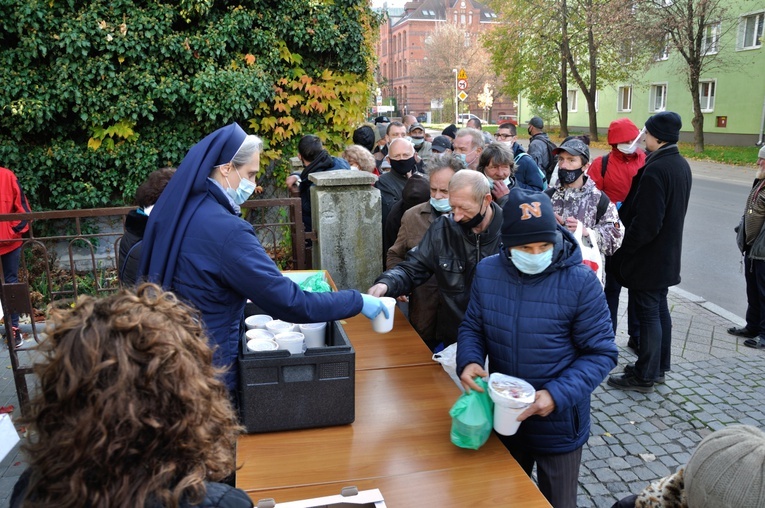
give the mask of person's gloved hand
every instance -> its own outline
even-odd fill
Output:
[[[383,303],[381,299],[371,295],[366,294],[362,294],[363,304],[361,312],[364,316],[371,320],[372,319],[382,312],[387,319],[389,317],[389,313],[386,307]]]

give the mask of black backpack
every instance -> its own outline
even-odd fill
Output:
[[[548,166],[545,168],[541,168],[545,173],[546,178],[546,182],[550,182],[552,174],[557,164],[557,158],[553,154],[553,150],[557,149],[557,145],[553,142],[546,136],[541,136],[537,139],[540,139],[545,142],[548,150]]]

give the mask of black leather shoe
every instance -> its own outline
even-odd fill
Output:
[[[634,376],[635,374],[635,368],[634,364],[627,364],[624,369],[624,373],[628,375]],[[656,385],[657,384],[665,384],[665,373],[661,373],[658,378],[654,381]]]
[[[744,341],[744,345],[751,348],[760,349],[765,349],[765,337],[761,336],[756,338],[749,338]]]
[[[746,327],[732,327],[727,329],[727,333],[735,336],[747,338],[753,338],[757,337],[758,333],[752,331]]]
[[[650,393],[654,391],[654,383],[650,381],[644,381],[639,379],[633,374],[614,375],[610,376],[607,383],[608,385],[622,390],[633,391],[644,393]]]

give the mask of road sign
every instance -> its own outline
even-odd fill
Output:
[[[468,84],[467,80],[461,79],[459,80],[458,81],[458,89],[461,90],[466,90]]]
[[[468,94],[463,91],[461,91],[460,93],[459,91],[458,98],[462,101],[464,101],[468,96]]]
[[[467,81],[468,77],[468,76],[464,68],[462,68],[459,70],[458,77],[457,75],[458,80],[463,80]]]

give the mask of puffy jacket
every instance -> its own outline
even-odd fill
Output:
[[[206,493],[203,499],[198,504],[192,504],[183,498],[179,504],[180,508],[251,508],[255,505],[244,491],[225,484],[213,482],[205,482],[206,489]],[[31,474],[30,469],[26,469],[21,475],[14,486],[10,501],[10,508],[21,508],[26,496],[26,490],[28,489]],[[158,503],[147,501],[145,505],[148,508],[158,508],[162,507]]]
[[[275,318],[298,323],[339,320],[358,314],[362,307],[362,297],[357,291],[347,290],[334,293],[305,293],[296,284],[281,274],[258,240],[251,225],[236,215],[223,189],[215,182],[208,180],[208,193],[198,208],[194,211],[181,243],[171,288],[176,294],[200,310],[211,342],[217,347],[214,353],[215,366],[230,368],[223,377],[230,391],[238,387],[238,371],[237,358],[239,342],[244,332],[244,306],[248,298],[269,315]]]
[[[0,213],[4,214],[17,213],[27,213],[31,212],[26,198],[16,176],[11,170],[0,167]],[[29,228],[29,222],[25,220],[23,221],[4,221],[0,222],[0,239],[5,240],[20,239],[23,233],[27,232]],[[18,242],[0,243],[0,255],[6,254],[16,249],[21,246],[22,242]]]
[[[518,271],[504,252],[486,259],[478,265],[470,296],[470,303],[459,331],[457,354],[457,369],[459,374],[470,363],[484,364],[484,358],[488,353],[490,370],[525,379],[538,390],[547,389],[555,403],[555,410],[547,417],[533,416],[523,422],[518,431],[519,440],[537,453],[565,453],[581,447],[588,440],[590,425],[590,395],[617,363],[617,353],[610,316],[602,288],[593,271],[582,263],[581,252],[572,234],[559,226],[560,235],[554,247],[552,264],[539,275],[527,275]]]
[[[458,328],[468,304],[471,286],[476,266],[480,260],[499,252],[501,241],[502,209],[492,202],[493,217],[487,229],[477,235],[471,232],[466,233],[460,225],[450,216],[439,217],[428,230],[418,246],[410,250],[405,261],[382,274],[374,283],[385,283],[388,287],[387,296],[405,295],[435,275],[439,289],[438,293],[439,301],[436,335],[446,346],[456,342]]]

